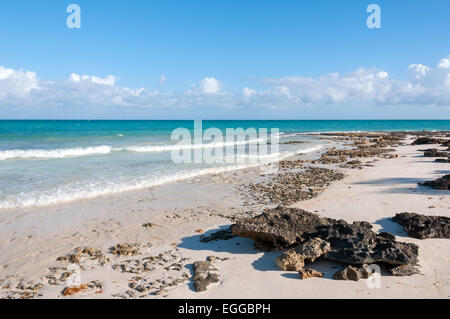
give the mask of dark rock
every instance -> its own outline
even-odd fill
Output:
[[[360,264],[385,263],[393,265],[417,264],[418,246],[411,243],[403,243],[395,241],[395,236],[387,233],[377,234],[371,230],[371,224],[363,221],[350,224],[342,220],[323,218],[300,209],[278,207],[259,216],[242,220],[231,227],[233,235],[252,238],[255,242],[255,246],[260,249],[267,250],[291,248],[308,240],[318,238],[330,243],[331,249],[324,257],[333,260],[349,264]]]
[[[339,220],[329,226],[320,226],[317,236],[329,242],[332,250],[324,256],[329,259],[349,264],[369,264],[381,262],[396,265],[413,263],[417,263],[418,248],[415,244],[396,242],[392,235],[387,237],[386,233],[378,234],[371,230],[371,225],[366,222],[356,222],[349,224],[343,220]]]
[[[223,229],[213,233],[207,236],[202,235],[200,241],[205,243],[213,241],[222,240],[226,240],[230,239],[234,237],[231,232],[231,229],[229,228],[225,229]]]
[[[264,250],[271,250],[291,248],[305,241],[310,238],[312,234],[316,233],[318,226],[323,225],[331,224],[332,219],[322,218],[317,215],[310,213],[300,209],[279,207],[269,210],[262,214],[253,218],[242,219],[235,224],[231,226],[232,234],[236,236],[252,238],[255,242],[255,247]]]
[[[418,137],[412,144],[412,145],[416,145],[433,144],[440,144],[446,142],[446,140],[442,139],[438,139],[430,137]]]
[[[446,152],[441,151],[437,149],[433,148],[434,149],[430,149],[424,150],[424,157],[447,157],[449,154]]]
[[[350,280],[357,281],[361,279],[365,279],[369,278],[371,272],[367,265],[363,264],[365,265],[357,266],[351,266],[353,265],[348,266],[342,270],[337,272],[333,275],[333,279],[338,280]]]
[[[434,189],[441,190],[450,190],[450,174],[449,174],[442,177],[432,181],[428,181],[421,183],[419,183],[419,185],[424,186],[428,186]]]
[[[439,158],[435,160],[435,162],[442,163],[450,163],[450,157],[446,158]]]
[[[396,215],[391,219],[404,227],[404,229],[409,236],[420,239],[431,238],[450,238],[450,218],[443,216],[427,216],[414,213],[401,213]]]
[[[193,269],[194,273],[193,280],[194,288],[196,292],[206,291],[207,287],[212,283],[216,283],[220,281],[220,277],[218,273],[218,269],[215,268],[210,261],[197,261],[193,263]]]

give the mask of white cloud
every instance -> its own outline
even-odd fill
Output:
[[[203,94],[217,94],[223,85],[217,80],[213,77],[207,77],[203,79],[198,83],[198,87]]]
[[[0,66],[0,101],[8,101],[8,99],[13,99],[17,97],[23,97],[30,93],[33,90],[39,89],[39,81],[36,76],[34,72],[19,70],[8,69]]]
[[[244,87],[242,94],[245,100],[249,100],[250,98],[256,94],[256,90],[248,88],[249,87]]]
[[[69,78],[69,81],[75,82],[79,82],[86,81],[101,85],[112,86],[114,86],[118,78],[115,77],[111,75],[106,76],[108,77],[103,78],[95,76],[81,75],[83,76],[77,75],[79,74],[72,73]]]
[[[450,55],[446,58],[441,59],[439,63],[438,62],[438,67],[442,69],[449,69],[450,67]]]
[[[194,84],[185,92],[164,93],[146,88],[130,88],[118,85],[118,78],[112,75],[104,77],[71,73],[67,81],[41,81],[34,72],[0,67],[0,108],[14,112],[14,107],[30,107],[34,110],[43,107],[55,108],[74,107],[89,111],[89,109],[119,107],[162,109],[168,108],[183,109],[202,107],[225,109],[263,108],[276,109],[280,108],[297,110],[304,107],[325,106],[353,106],[353,107],[374,105],[389,106],[401,105],[432,106],[450,106],[450,55],[439,61],[434,68],[421,64],[411,64],[407,70],[408,80],[398,80],[393,78],[384,70],[362,68],[345,74],[333,73],[317,77],[292,76],[279,78],[263,78],[258,80],[264,88],[258,90],[245,87],[238,93],[225,92],[223,83],[213,77],[206,77]],[[165,84],[166,78],[162,73],[159,84]]]

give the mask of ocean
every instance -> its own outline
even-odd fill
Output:
[[[80,120],[1,120],[0,125],[0,209],[5,209],[55,204],[104,195],[146,188],[198,176],[234,170],[259,165],[253,161],[233,163],[209,162],[192,162],[174,163],[172,153],[196,149],[196,145],[180,146],[178,141],[171,139],[172,131],[178,128],[185,128],[192,133],[194,126],[194,121],[178,121],[126,120],[122,121]],[[352,131],[395,131],[450,130],[450,120],[350,120],[226,121],[203,121],[203,132],[209,128],[216,128],[225,133],[227,128],[233,128],[278,129],[280,142],[294,139],[305,143],[291,144],[281,144],[275,155],[282,159],[297,153],[306,153],[320,150],[327,143],[308,133],[319,132]],[[228,142],[215,141],[211,146],[205,142],[203,150],[217,148],[227,149]],[[236,153],[240,142],[232,142]],[[243,147],[250,142],[245,141]]]

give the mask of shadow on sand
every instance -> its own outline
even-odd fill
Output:
[[[281,276],[291,279],[298,279],[298,274],[295,272],[288,272],[280,270],[275,263],[275,258],[279,256],[283,251],[270,251],[266,252],[258,250],[254,248],[253,240],[246,238],[236,237],[226,240],[218,240],[205,243],[199,240],[204,236],[208,236],[218,231],[228,228],[228,226],[224,226],[217,229],[211,230],[201,235],[197,235],[186,237],[184,237],[178,247],[190,250],[210,252],[225,252],[234,255],[238,255],[242,254],[249,255],[261,255],[250,264],[256,271],[274,271],[279,272]],[[327,260],[323,258],[319,258],[314,263],[304,266],[321,272],[324,274],[324,278],[331,279],[336,272],[344,268],[344,264]],[[191,265],[187,268],[191,271]]]

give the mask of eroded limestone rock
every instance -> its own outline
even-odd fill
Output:
[[[391,219],[401,225],[409,236],[420,239],[431,238],[450,238],[450,218],[443,216],[430,216],[422,215],[414,213],[401,213],[396,215]]]

